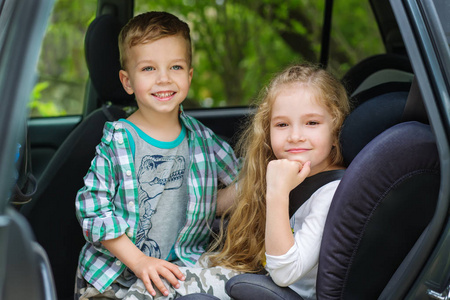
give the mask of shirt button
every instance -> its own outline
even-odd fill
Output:
[[[126,173],[127,176],[131,176],[132,172],[131,174],[131,170],[127,170]]]
[[[118,142],[121,146],[124,142],[123,139],[119,139]]]
[[[132,232],[127,232],[127,236],[131,238],[132,238],[133,235]]]
[[[120,128],[119,124],[116,124],[115,127],[116,131],[117,130]]]
[[[130,201],[128,204],[128,206],[133,207],[134,206],[134,202]]]
[[[116,261],[115,263],[118,267],[119,265],[120,267],[121,263],[120,261]]]

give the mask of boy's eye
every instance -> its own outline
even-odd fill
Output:
[[[153,67],[149,66],[147,67],[145,67],[141,70],[144,71],[152,71],[155,69]]]
[[[286,123],[278,123],[274,126],[279,127],[286,127],[289,125]]]
[[[182,66],[178,65],[176,65],[171,68],[174,70],[182,70],[183,69]]]

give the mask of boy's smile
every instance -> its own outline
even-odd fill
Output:
[[[126,70],[120,70],[120,78],[125,89],[130,94],[134,93],[140,110],[144,111],[150,114],[157,112],[158,114],[165,113],[178,114],[178,109],[179,105],[187,96],[192,78],[193,70],[189,65],[187,47],[189,43],[182,37],[177,35],[165,37],[151,42],[143,44],[139,44],[128,49],[127,54]]]
[[[154,93],[153,95],[158,98],[159,98],[160,101],[167,101],[171,99],[174,94],[175,96],[176,92],[157,92],[159,93]]]

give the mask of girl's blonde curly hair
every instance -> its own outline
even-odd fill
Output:
[[[268,163],[276,158],[272,152],[270,137],[270,121],[273,102],[281,90],[292,84],[301,88],[306,87],[315,93],[316,99],[328,109],[333,118],[333,134],[335,146],[330,153],[333,166],[344,166],[339,141],[340,130],[344,120],[350,111],[350,107],[346,90],[340,82],[328,72],[316,65],[304,63],[290,66],[273,78],[267,87],[263,89],[259,97],[260,102],[255,114],[248,124],[237,145],[238,152],[244,159],[244,164],[238,178],[238,195],[237,199],[231,208],[226,233],[222,229],[211,251],[221,250],[217,253],[213,253],[210,257],[210,261],[214,266],[219,265],[239,271],[250,273],[258,272],[263,269],[262,261],[265,257],[266,187],[266,171]]]

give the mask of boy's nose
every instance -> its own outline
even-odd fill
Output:
[[[158,74],[157,83],[165,83],[170,82],[170,77],[168,73],[169,72],[164,71],[160,71]]]

